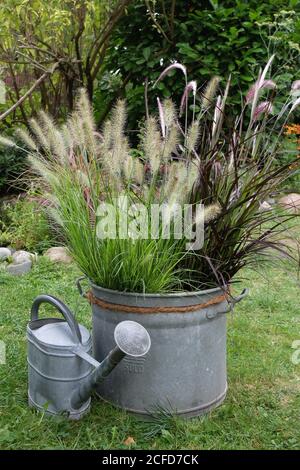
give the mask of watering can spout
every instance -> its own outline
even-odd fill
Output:
[[[104,380],[126,355],[133,357],[142,357],[149,351],[151,344],[150,336],[145,328],[141,325],[133,321],[123,321],[116,326],[114,333],[114,335],[116,346],[105,358],[100,364],[98,364],[93,372],[79,388],[73,392],[71,399],[71,405],[74,410],[79,409],[89,398],[92,392],[100,382]]]

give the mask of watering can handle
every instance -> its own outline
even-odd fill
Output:
[[[39,307],[43,303],[48,303],[52,305],[62,314],[69,326],[74,337],[75,341],[81,343],[82,341],[81,333],[77,322],[69,308],[61,301],[56,297],[45,294],[37,296],[32,305],[31,312],[31,320],[33,321],[38,320]]]

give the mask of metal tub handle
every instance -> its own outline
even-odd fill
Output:
[[[244,288],[240,294],[238,296],[234,297],[233,296],[229,299],[228,300],[229,308],[226,310],[221,312],[211,313],[207,312],[206,317],[209,319],[215,318],[217,315],[224,314],[228,313],[233,311],[235,304],[239,303],[242,300],[249,294],[249,288]]]

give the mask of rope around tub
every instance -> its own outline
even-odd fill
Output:
[[[106,310],[108,310],[126,313],[138,313],[142,314],[153,313],[180,313],[193,312],[214,305],[216,305],[228,299],[228,294],[221,294],[206,302],[198,304],[187,306],[161,307],[158,306],[154,307],[141,307],[124,305],[120,304],[116,304],[105,301],[98,298],[93,295],[92,291],[88,291],[86,296],[90,304],[94,304]]]

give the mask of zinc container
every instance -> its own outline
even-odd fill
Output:
[[[226,295],[218,288],[189,293],[159,294],[143,294],[125,293],[102,288],[93,284],[88,296],[92,305],[93,321],[93,346],[95,358],[100,362],[112,347],[111,334],[118,323],[123,320],[137,321],[147,329],[151,337],[152,343],[151,350],[142,358],[126,358],[118,365],[105,382],[101,383],[97,388],[97,394],[105,400],[119,407],[139,415],[148,415],[163,408],[182,416],[191,417],[205,413],[222,403],[225,398],[227,389],[226,354],[226,313],[232,310],[234,303],[238,302],[247,294],[246,289],[235,299]]]

